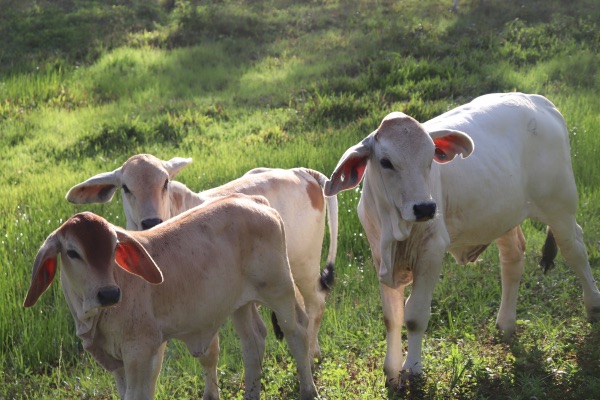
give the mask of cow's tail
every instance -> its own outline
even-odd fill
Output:
[[[281,329],[278,323],[276,315],[274,312],[271,312],[271,320],[273,327],[274,333],[277,339],[278,340],[282,340],[284,337],[283,331]]]
[[[338,207],[337,196],[325,197],[327,205],[328,226],[330,237],[330,243],[326,266],[321,272],[319,278],[319,283],[323,291],[327,293],[330,292],[333,285],[335,276],[334,267],[337,251],[338,227]],[[326,176],[318,171],[307,168],[300,168],[305,172],[315,179],[322,190],[328,179]],[[284,335],[277,321],[276,315],[272,311],[271,319],[275,335],[278,340],[283,339]]]
[[[338,205],[337,196],[326,197],[328,223],[330,243],[326,266],[322,271],[320,275],[320,283],[321,287],[324,291],[329,292],[334,282],[334,266],[336,258],[338,241]],[[314,178],[322,189],[323,189],[328,179],[325,175],[318,171],[307,168],[301,168],[307,173]]]
[[[546,239],[544,244],[542,248],[542,257],[539,264],[544,269],[544,273],[546,273],[555,266],[554,260],[557,254],[558,250],[555,238],[550,228],[548,226]]]

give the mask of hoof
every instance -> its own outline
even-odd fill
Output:
[[[302,392],[300,395],[300,399],[303,400],[311,400],[315,399],[319,397],[316,387],[312,386],[314,387],[309,390],[303,391]]]
[[[496,325],[496,329],[497,327],[499,337],[502,342],[507,343],[511,342],[515,335],[516,331],[515,327],[503,329],[502,327],[497,324]]]
[[[418,387],[422,383],[423,379],[422,373],[415,373],[408,369],[400,371],[400,374],[396,377],[387,379],[385,385],[388,391],[399,392],[405,391],[409,389]]]
[[[590,308],[587,312],[587,318],[588,322],[592,323],[596,323],[600,321],[600,306],[595,306]]]

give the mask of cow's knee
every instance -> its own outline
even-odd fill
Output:
[[[408,320],[404,323],[406,324],[407,331],[411,331],[415,332],[418,331],[419,324],[418,321],[412,320]]]

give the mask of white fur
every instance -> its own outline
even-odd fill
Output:
[[[583,288],[584,301],[589,320],[600,318],[600,295],[591,272],[581,230],[575,219],[578,201],[571,164],[568,134],[563,117],[551,102],[539,95],[510,93],[485,95],[422,124],[400,113],[390,113],[378,129],[343,155],[324,191],[329,196],[358,185],[365,167],[363,189],[358,208],[358,214],[368,238],[379,277],[387,335],[387,351],[384,367],[389,385],[401,385],[401,372],[418,373],[422,372],[421,344],[428,322],[433,291],[439,276],[444,254],[449,251],[460,264],[475,260],[487,245],[496,240],[500,255],[502,274],[502,299],[496,322],[507,337],[515,331],[517,292],[523,270],[525,243],[520,224],[525,218],[533,218],[549,226],[564,257],[576,274]],[[410,209],[435,202],[437,212],[433,218],[418,222]],[[408,353],[403,363],[401,333],[403,320],[407,325]],[[404,287],[413,282],[411,295],[404,305]],[[381,167],[384,157],[394,165],[393,169]]]

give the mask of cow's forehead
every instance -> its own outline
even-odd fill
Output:
[[[425,151],[433,150],[433,143],[429,135],[420,123],[413,118],[401,113],[392,113],[384,119],[375,134],[375,140],[385,145],[383,151],[387,153],[394,153],[398,152],[412,154],[420,153],[422,150]]]
[[[91,263],[102,263],[108,258],[112,257],[116,243],[116,234],[108,222],[102,218],[92,213],[82,213],[72,216],[60,229],[60,233],[63,239],[70,243],[76,244],[80,251],[84,252],[83,256]]]
[[[161,160],[149,154],[132,156],[121,168],[123,183],[129,186],[134,186],[137,184],[147,186],[157,183],[162,184],[169,176],[167,171],[164,167]]]

